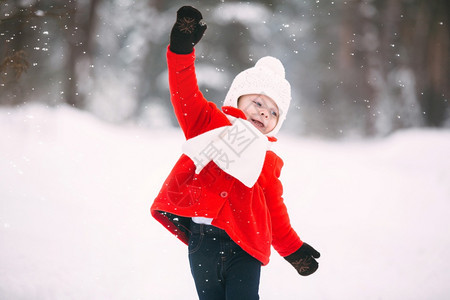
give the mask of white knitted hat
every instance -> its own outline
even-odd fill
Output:
[[[266,56],[258,60],[254,67],[245,70],[238,74],[233,81],[227,94],[223,104],[225,106],[231,106],[237,108],[238,98],[243,95],[252,94],[263,94],[274,100],[278,107],[279,111],[279,117],[278,122],[274,129],[265,135],[272,136],[276,135],[285,119],[291,99],[291,88],[289,83],[285,78],[285,70],[280,60],[270,56]]]

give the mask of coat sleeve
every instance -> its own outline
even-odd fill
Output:
[[[290,255],[301,247],[303,243],[291,225],[286,205],[284,203],[282,195],[283,191],[282,183],[279,179],[283,162],[277,155],[272,152],[268,152],[267,177],[267,182],[265,183],[264,192],[267,205],[269,210],[272,227],[272,244],[275,250],[283,257]]]
[[[229,125],[230,123],[224,114],[219,110],[215,104],[206,100],[200,91],[198,85],[195,70],[195,51],[189,54],[177,54],[170,51],[168,46],[167,51],[167,59],[171,100],[177,119],[187,139],[194,137],[209,130],[226,125]]]

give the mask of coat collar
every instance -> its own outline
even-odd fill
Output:
[[[230,115],[234,117],[239,118],[246,120],[248,120],[247,119],[244,113],[240,109],[230,106],[224,106],[223,105],[222,110],[225,114]]]

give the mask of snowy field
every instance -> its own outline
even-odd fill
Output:
[[[51,109],[40,106],[26,106],[18,109],[0,108],[0,299],[197,299],[188,265],[186,247],[150,217],[149,208],[161,185],[179,155],[183,137],[180,130],[172,129],[149,130],[131,126],[116,126],[104,123],[87,114],[65,107]],[[286,161],[282,176],[285,189],[285,198],[294,227],[302,238],[321,252],[319,271],[310,277],[300,277],[292,267],[273,251],[270,265],[263,268],[260,299],[450,299],[450,140],[450,130],[410,130],[396,133],[385,139],[362,141],[334,142],[280,135],[277,153]]]

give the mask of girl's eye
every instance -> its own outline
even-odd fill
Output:
[[[278,115],[276,111],[273,111],[271,112],[272,116],[277,117]]]
[[[263,106],[262,105],[261,103],[257,101],[253,101],[253,103],[259,107]]]

